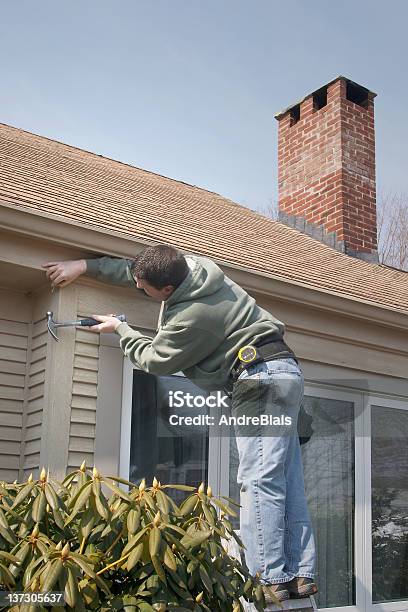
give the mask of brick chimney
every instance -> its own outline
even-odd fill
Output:
[[[373,262],[378,261],[377,242],[375,167],[374,100],[376,94],[344,77],[340,76],[331,82],[275,116],[279,122],[278,159],[279,205],[279,219],[349,255]]]

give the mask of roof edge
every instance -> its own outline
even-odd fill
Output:
[[[253,270],[230,262],[214,258],[219,265],[227,269],[229,274],[251,290],[280,299],[296,303],[300,300],[307,305],[321,310],[334,312],[354,318],[365,320],[370,319],[383,326],[406,330],[408,326],[408,312],[354,297],[286,279],[286,278]],[[119,257],[129,257],[129,244],[134,253],[157,242],[144,240],[144,239],[106,230],[90,225],[79,226],[74,222],[56,215],[52,216],[28,209],[23,205],[18,208],[14,205],[0,200],[0,206],[5,212],[1,217],[0,227],[7,231],[49,241],[54,243],[89,251],[96,254],[108,254]],[[59,238],[61,231],[55,232],[57,224],[65,226],[64,238]],[[275,282],[272,290],[270,281]],[[180,249],[181,252],[190,253],[184,249]]]

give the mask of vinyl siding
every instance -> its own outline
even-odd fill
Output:
[[[45,320],[34,322],[31,327],[31,339],[30,348],[28,356],[26,402],[25,409],[23,433],[24,444],[22,450],[22,460],[23,478],[26,478],[30,472],[37,472],[40,467],[40,453],[44,402],[47,348],[48,333]]]
[[[0,323],[0,480],[15,481],[19,476],[22,429],[27,354],[29,327],[27,322],[14,321],[1,318]]]
[[[87,466],[92,466],[94,462],[95,432],[99,351],[99,336],[88,330],[76,329],[74,364],[71,406],[71,419],[69,437],[68,460],[68,471],[77,468],[85,458]]]
[[[75,345],[67,471],[71,471],[79,466],[85,458],[88,467],[96,463],[98,468],[107,474],[117,473],[119,468],[121,408],[122,404],[122,377],[123,355],[119,345],[119,338],[114,334],[97,334],[88,330],[77,329]],[[98,283],[90,279],[84,279],[84,284],[78,283],[77,306],[77,318],[87,317],[95,313],[103,314],[111,312],[125,313],[130,323],[142,328],[153,328],[156,324],[160,306],[131,289]]]

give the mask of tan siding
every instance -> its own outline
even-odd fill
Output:
[[[28,359],[26,398],[24,429],[24,443],[22,455],[22,460],[23,476],[27,476],[30,471],[37,471],[40,467],[40,453],[43,415],[44,401],[44,388],[46,368],[47,330],[45,320],[32,323],[32,334]]]
[[[4,372],[6,367],[7,367],[7,371],[11,373],[12,374],[19,374],[25,376],[26,370],[26,364],[24,363],[14,363],[10,361],[4,360],[0,360],[0,372]]]
[[[9,441],[21,441],[21,424],[22,420],[20,416],[17,423],[14,423],[6,418],[8,415],[3,413],[2,417],[2,421],[5,425],[0,427],[0,440]],[[4,460],[4,457],[1,459]]]
[[[97,371],[97,362],[94,357],[89,357],[83,356],[76,354],[74,360],[74,368],[77,368],[90,371]]]
[[[9,371],[7,374],[4,372],[0,371],[0,386],[9,386],[13,387],[20,388],[24,387],[25,375],[18,375],[13,373]]]
[[[96,371],[88,370],[81,368],[74,368],[73,379],[74,382],[87,383],[87,384],[96,385],[98,376]]]
[[[25,363],[26,355],[26,350],[11,347],[7,346],[0,346],[0,359],[3,360],[12,362]]]
[[[84,342],[76,342],[75,354],[79,356],[82,356],[90,358],[90,357],[94,358],[98,358],[98,347],[91,344],[88,344]],[[81,329],[80,332],[84,333]],[[93,332],[89,332],[87,333],[91,333]]]
[[[68,471],[78,467],[84,459],[88,465],[93,465],[94,459],[97,387],[98,378],[99,336],[88,330],[77,329],[76,334],[71,406],[71,416],[68,459]]]
[[[29,327],[27,322],[15,321],[0,317],[0,479],[11,481],[19,478],[20,458],[20,453],[22,434],[23,407],[27,354],[27,348]]]
[[[27,345],[27,323],[2,319],[0,319],[0,333],[2,334],[9,335],[26,338],[25,342]],[[6,297],[2,295],[2,299],[6,299]]]
[[[76,469],[85,459],[87,466],[92,466],[94,461],[94,451],[89,452],[87,453],[82,450],[79,452],[73,451],[69,451],[68,458],[68,466],[67,471],[69,472]]]
[[[24,388],[22,389],[17,388],[8,386],[6,385],[2,385],[1,390],[1,397],[4,399],[9,399],[17,401],[22,401],[24,396]]]
[[[96,398],[90,398],[85,396],[77,395],[73,395],[72,399],[71,408],[78,408],[91,411],[96,411]]]
[[[19,413],[21,410],[21,402],[8,399],[5,399],[1,398],[0,401],[0,413],[3,412],[15,412]]]
[[[96,421],[96,415],[94,409],[89,410],[85,410],[79,409],[72,407],[71,414],[71,421],[74,423],[90,423],[95,425]]]

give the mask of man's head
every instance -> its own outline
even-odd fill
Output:
[[[181,284],[188,274],[188,266],[185,257],[172,246],[164,244],[159,244],[145,249],[139,255],[135,257],[131,264],[131,271],[137,283],[138,288],[144,289],[145,293],[157,301],[167,300],[177,287]]]

